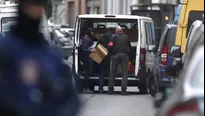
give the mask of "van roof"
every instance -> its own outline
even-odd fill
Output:
[[[81,15],[78,15],[79,18],[105,18],[116,19],[114,18],[119,19],[140,19],[153,20],[149,17],[140,16],[134,15],[121,15],[107,14],[85,14]]]

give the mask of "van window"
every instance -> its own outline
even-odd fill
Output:
[[[14,25],[17,21],[17,17],[3,17],[1,20],[1,32],[4,32],[2,33],[10,31],[10,26]]]
[[[160,53],[164,44],[165,38],[167,35],[168,27],[166,25],[163,30],[163,32],[161,36],[159,44],[159,48],[158,50]]]
[[[191,25],[197,20],[203,20],[204,11],[190,11],[188,20],[188,24],[186,37],[188,37],[188,35]]]
[[[150,45],[155,45],[155,36],[153,30],[152,26],[153,27],[152,23],[145,22],[146,38],[147,44]]]
[[[89,18],[83,18],[81,22],[81,28],[80,35],[83,35],[86,31],[89,28],[93,28],[94,32],[94,35],[97,40],[100,40],[102,34],[103,35],[109,29],[114,35],[117,26],[120,25],[123,29],[123,30],[128,37],[131,43],[132,42],[137,42],[138,40],[138,20],[136,19],[109,19],[99,18],[95,19]]]
[[[171,48],[175,43],[176,38],[176,34],[177,28],[170,28],[168,31],[166,39],[168,39],[166,41],[166,45],[169,49],[170,52]]]

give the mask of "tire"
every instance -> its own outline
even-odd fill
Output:
[[[150,73],[150,77],[148,79],[148,86],[149,92],[152,97],[156,97],[156,95],[159,91],[159,89],[158,85],[155,81],[154,79],[155,79],[153,75]]]

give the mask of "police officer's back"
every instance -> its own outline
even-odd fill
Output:
[[[39,29],[40,21],[43,10],[41,6],[46,4],[46,0],[20,0],[19,11],[19,17],[16,25],[12,27],[11,33],[8,34],[4,39],[0,40],[0,103],[0,115],[3,116],[3,113],[12,112],[21,116],[66,116],[72,116],[76,113],[78,104],[78,100],[72,85],[72,76],[70,71],[64,63],[62,62],[60,54],[54,49],[50,48],[48,43],[44,37],[40,34]],[[73,109],[66,109],[71,105]],[[16,116],[12,114],[8,114],[8,115]]]

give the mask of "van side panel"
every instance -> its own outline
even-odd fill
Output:
[[[204,0],[198,0],[196,3],[196,0],[187,0],[187,3],[186,0],[184,2],[186,3],[182,4],[181,17],[180,15],[179,24],[177,31],[176,43],[174,44],[181,46],[182,49],[182,53],[184,53],[185,48],[186,44],[186,40],[187,42],[186,37],[187,31],[188,25],[187,27],[189,16],[190,11],[204,11]]]

